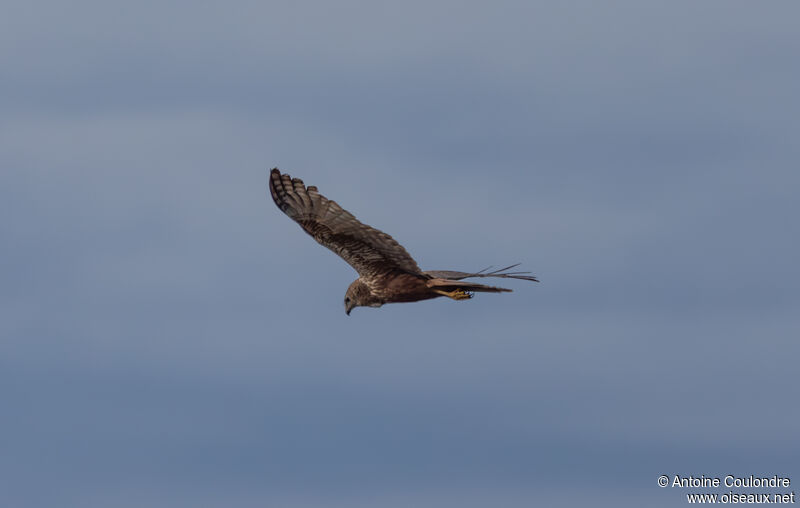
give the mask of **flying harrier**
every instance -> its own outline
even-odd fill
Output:
[[[352,309],[360,306],[379,307],[386,303],[413,302],[444,296],[457,300],[470,299],[474,292],[511,292],[509,289],[462,281],[466,278],[483,277],[511,278],[539,282],[536,278],[526,274],[531,272],[509,272],[515,265],[489,272],[485,269],[475,273],[452,271],[422,271],[414,260],[402,246],[389,235],[362,223],[335,202],[321,195],[315,186],[306,187],[301,179],[292,177],[276,168],[271,170],[269,188],[273,199],[277,206],[318,242],[340,256],[358,272],[359,276],[347,289],[344,301],[346,314],[349,315]]]

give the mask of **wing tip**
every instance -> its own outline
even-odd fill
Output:
[[[268,185],[270,192],[271,196],[276,204],[280,207],[281,200],[279,195],[278,188],[281,182],[281,174],[280,170],[276,167],[271,170],[269,176]]]

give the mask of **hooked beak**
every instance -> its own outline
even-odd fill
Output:
[[[346,308],[346,315],[348,315],[349,316],[352,309],[348,308]]]

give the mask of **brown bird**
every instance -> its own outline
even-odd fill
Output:
[[[457,300],[471,299],[474,292],[512,292],[508,289],[463,281],[464,278],[484,277],[511,278],[539,282],[534,276],[526,275],[531,272],[508,272],[518,264],[488,272],[489,268],[473,273],[454,271],[422,271],[414,260],[402,246],[389,235],[362,223],[335,202],[321,195],[315,186],[306,187],[301,179],[292,177],[276,168],[271,170],[269,181],[270,193],[277,206],[318,242],[340,256],[358,272],[359,276],[347,289],[344,301],[346,314],[349,315],[352,309],[360,306],[379,307],[386,303],[413,302],[444,296]]]

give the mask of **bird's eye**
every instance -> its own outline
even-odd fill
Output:
[[[345,298],[345,304],[349,304],[350,302],[350,298],[348,297],[349,298]]]

